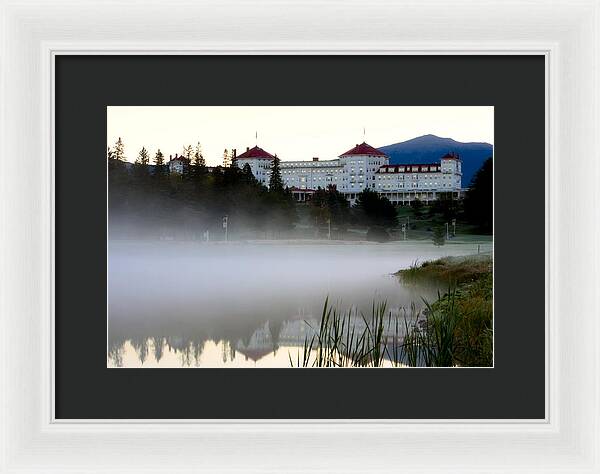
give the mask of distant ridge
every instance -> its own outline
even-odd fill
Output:
[[[390,159],[390,164],[397,164],[401,163],[412,164],[436,162],[447,152],[455,152],[459,154],[462,161],[462,168],[463,172],[462,183],[463,187],[467,187],[470,183],[472,178],[488,157],[492,156],[493,148],[491,144],[483,142],[459,142],[453,139],[440,137],[428,134],[402,142],[377,148],[388,155]]]

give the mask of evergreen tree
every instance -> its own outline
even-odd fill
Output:
[[[121,161],[124,161],[125,159],[124,144],[120,136],[114,146],[114,159]]]
[[[466,194],[464,205],[465,216],[469,222],[477,225],[482,232],[488,233],[492,233],[493,229],[493,161],[490,156],[484,163],[480,169],[473,178],[469,189]]]
[[[420,217],[422,216],[423,208],[423,202],[418,198],[417,198],[411,202],[411,206],[413,211],[413,215],[416,217]]]
[[[162,152],[161,152],[159,148],[156,153],[154,161],[157,166],[163,166],[164,164],[164,156]]]
[[[136,158],[135,164],[148,165],[149,163],[149,155],[147,150],[146,150],[144,146],[140,151],[137,158]]]
[[[283,192],[284,188],[282,179],[281,175],[280,164],[280,159],[275,155],[272,161],[271,169],[271,173],[269,183],[269,192]]]
[[[337,190],[336,186],[331,184],[325,189],[319,188],[312,197],[310,204],[311,215],[314,219],[317,226],[320,226],[329,224],[336,227],[338,232],[338,239],[342,232],[346,229],[350,221],[350,209],[349,204],[344,195]]]
[[[243,178],[246,183],[253,184],[258,183],[258,182],[253,174],[250,166],[249,163],[245,163],[242,169],[242,174]]]
[[[205,160],[202,153],[200,142],[198,142],[195,149],[194,156],[193,165],[198,169],[202,169],[206,168],[206,165]]]
[[[231,162],[229,153],[227,149],[225,149],[223,153],[223,167],[227,168],[228,167],[230,166]]]
[[[433,242],[436,246],[440,246],[444,245],[445,241],[445,231],[443,227],[438,225],[439,226],[434,227],[433,231],[433,235],[432,238]]]
[[[107,157],[109,161],[112,160],[116,159],[114,151],[109,147],[107,149]]]
[[[460,210],[460,200],[454,199],[451,192],[443,192],[438,194],[438,199],[435,200],[430,207],[429,212],[431,216],[436,214],[440,214],[445,221],[449,221],[457,217]]]
[[[231,165],[232,167],[237,169],[238,167],[238,163],[236,150],[234,148],[231,153]]]
[[[362,215],[362,219],[364,223],[370,226],[393,227],[397,226],[397,213],[392,203],[385,197],[381,196],[376,192],[367,188],[357,195],[356,207]]]
[[[192,145],[188,145],[183,147],[183,154],[182,154],[185,158],[187,160],[188,164],[191,162],[194,151]]]

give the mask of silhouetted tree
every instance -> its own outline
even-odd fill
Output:
[[[230,166],[231,165],[231,161],[229,153],[227,149],[224,149],[223,156],[223,167],[226,168]]]
[[[197,167],[197,169],[205,170],[206,166],[205,160],[203,156],[200,142],[198,142],[194,153],[193,165]]]
[[[493,161],[490,156],[485,162],[473,178],[469,189],[466,194],[464,205],[465,217],[467,221],[477,226],[481,232],[489,233],[493,233]]]
[[[149,155],[147,150],[146,150],[144,146],[140,151],[137,158],[136,159],[135,163],[137,164],[144,165],[148,165],[149,163]]]
[[[444,192],[439,194],[437,199],[433,202],[430,208],[430,215],[440,214],[446,222],[454,218],[456,218],[460,210],[460,203],[457,199],[453,199],[452,193],[448,192]]]
[[[125,160],[125,146],[120,136],[114,146],[114,158],[118,160],[123,161]]]
[[[310,206],[311,214],[317,225],[324,225],[329,223],[337,229],[339,239],[339,232],[345,230],[350,220],[350,208],[348,202],[342,193],[338,192],[335,185],[330,185],[325,189],[319,188],[314,194],[310,202]]]
[[[373,226],[380,226],[386,228],[395,227],[397,224],[397,215],[396,210],[392,203],[385,197],[381,196],[376,192],[367,188],[357,195],[356,207],[359,212],[359,216],[366,225]]]
[[[183,147],[183,151],[182,156],[187,160],[188,164],[190,163],[194,152],[192,145],[188,145]]]
[[[417,198],[412,201],[411,202],[411,207],[413,211],[413,215],[416,217],[422,217],[423,203],[420,199]]]
[[[433,232],[432,239],[434,244],[438,246],[440,246],[444,245],[445,241],[445,231],[443,227],[439,225],[434,227]]]
[[[249,163],[245,163],[242,169],[242,175],[246,183],[258,183],[258,182],[253,174],[250,166]]]
[[[284,187],[283,182],[281,175],[280,164],[280,159],[275,155],[271,165],[271,173],[269,183],[269,191],[278,193],[283,192]]]
[[[154,161],[156,166],[163,166],[164,164],[164,156],[160,149],[158,149],[155,155]]]

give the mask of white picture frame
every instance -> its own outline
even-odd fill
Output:
[[[598,296],[600,277],[598,210],[600,174],[599,117],[600,4],[599,0],[566,1],[407,1],[269,0],[113,2],[56,0],[51,2],[1,2],[0,31],[0,161],[0,266],[0,402],[0,472],[210,472],[328,472],[526,472],[600,473],[600,332]],[[546,241],[527,244],[546,246],[546,417],[542,420],[280,420],[97,420],[59,421],[54,416],[53,354],[54,282],[54,187],[53,64],[57,54],[538,54],[546,57]]]

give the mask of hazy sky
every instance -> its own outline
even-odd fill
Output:
[[[124,142],[127,161],[134,161],[140,149],[145,145],[152,158],[159,147],[167,159],[170,154],[181,153],[184,145],[200,143],[208,166],[221,164],[224,149],[237,149],[239,154],[256,144],[285,161],[292,160],[308,160],[317,156],[321,159],[333,159],[362,141],[364,127],[364,140],[377,148],[427,134],[432,134],[465,142],[472,141],[494,143],[494,110],[492,106],[422,107],[379,106],[367,107],[350,106],[342,107],[327,107],[275,106],[271,107],[249,106],[240,107],[222,106],[157,107],[153,106],[109,106],[107,110],[107,142],[111,147],[120,136]]]

